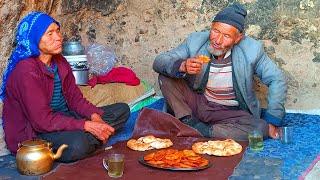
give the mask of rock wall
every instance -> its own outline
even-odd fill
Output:
[[[11,51],[15,27],[19,20],[28,12],[32,10],[39,10],[47,12],[60,22],[65,40],[81,40],[84,45],[88,45],[93,42],[103,44],[114,48],[118,57],[118,63],[132,68],[139,77],[158,87],[156,79],[157,75],[152,69],[152,63],[156,55],[163,51],[169,50],[179,44],[190,32],[208,29],[212,18],[219,10],[235,0],[103,0],[37,0],[0,0],[0,74],[2,74]],[[286,107],[290,109],[314,109],[320,107],[320,63],[320,36],[319,32],[320,24],[320,0],[239,0],[248,10],[246,34],[263,41],[267,52],[282,69],[288,77],[289,89]],[[256,88],[258,92],[266,93],[266,89],[263,85],[257,84]]]

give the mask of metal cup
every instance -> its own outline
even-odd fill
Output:
[[[292,136],[293,128],[291,127],[284,126],[286,127],[281,127],[279,132],[279,136],[282,143],[287,144],[292,143],[292,140],[293,136],[292,138],[293,134]]]

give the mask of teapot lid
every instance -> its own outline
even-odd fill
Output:
[[[39,139],[36,139],[32,140],[27,140],[21,143],[22,146],[31,147],[42,146],[47,144],[47,142],[43,140]]]

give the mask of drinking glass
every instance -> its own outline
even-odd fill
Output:
[[[287,144],[291,143],[292,141],[292,131],[293,131],[292,127],[284,126],[286,127],[281,127],[279,130],[279,137],[282,143]]]
[[[263,135],[261,131],[259,130],[254,130],[248,133],[249,145],[249,146],[252,151],[259,151],[263,150],[264,145],[263,144]]]
[[[124,155],[122,154],[109,154],[107,157],[103,158],[103,165],[108,172],[109,177],[116,178],[122,177],[124,169]]]

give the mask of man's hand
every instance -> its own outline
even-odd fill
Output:
[[[279,129],[275,126],[271,124],[269,124],[269,136],[274,139],[278,139],[279,137]]]
[[[103,122],[89,121],[85,121],[84,128],[84,130],[91,133],[92,134],[104,143],[108,140],[109,136],[113,134],[115,130],[113,130],[115,129],[107,124],[108,123]]]
[[[189,58],[185,61],[182,62],[180,67],[179,70],[180,72],[184,72],[188,74],[199,74],[197,73],[201,72],[203,62],[199,59],[196,57],[192,57],[194,58]]]

